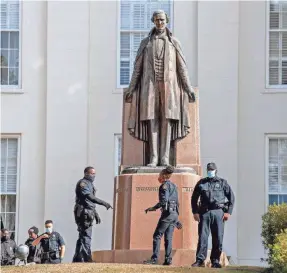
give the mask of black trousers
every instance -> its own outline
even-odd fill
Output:
[[[224,224],[223,217],[224,213],[222,209],[218,209],[214,210],[211,210],[205,213],[200,215],[200,221],[198,225],[198,234],[199,238],[198,243],[196,257],[197,262],[204,262],[206,258],[208,249],[208,238],[211,230],[212,240],[212,249],[210,258],[212,263],[219,263],[222,250],[223,239],[224,231]]]
[[[59,259],[54,259],[48,258],[50,259],[43,259],[41,260],[41,264],[60,264],[61,262],[61,260]]]
[[[91,246],[92,234],[92,225],[88,226],[90,227],[86,227],[79,225],[78,224],[78,229],[79,233],[78,238],[76,245],[75,253],[73,258],[73,262],[92,262]]]
[[[174,213],[166,213],[168,214],[163,213],[160,218],[158,222],[157,226],[153,235],[153,254],[151,258],[151,259],[156,260],[158,260],[160,249],[161,239],[164,234],[165,256],[165,260],[167,260],[171,261],[172,259],[172,254],[171,256],[172,248],[172,244],[173,234],[176,222],[178,221],[178,215],[175,211]]]

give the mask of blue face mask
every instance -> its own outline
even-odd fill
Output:
[[[215,177],[215,172],[217,171],[214,170],[212,171],[208,171],[207,174],[208,177],[211,178]]]
[[[46,233],[52,233],[53,229],[51,228],[46,228]]]

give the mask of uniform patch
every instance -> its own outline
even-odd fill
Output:
[[[219,184],[215,184],[215,188],[218,189],[220,188],[220,185]]]
[[[167,185],[164,184],[162,187],[163,189],[167,189]]]
[[[81,182],[80,184],[80,188],[81,186],[82,188],[86,186],[86,183],[85,182]]]

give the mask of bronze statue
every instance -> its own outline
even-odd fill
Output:
[[[153,13],[151,20],[156,25],[150,32],[148,36],[142,40],[135,59],[133,72],[129,87],[125,94],[126,102],[132,103],[128,126],[129,131],[135,138],[149,143],[150,155],[148,166],[152,167],[159,166],[166,166],[170,164],[170,156],[171,142],[185,137],[189,132],[190,124],[189,120],[188,105],[189,102],[195,102],[195,96],[194,91],[189,81],[186,63],[179,41],[173,37],[171,32],[166,26],[169,20],[167,15],[164,11],[160,10]]]

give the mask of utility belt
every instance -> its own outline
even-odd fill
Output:
[[[176,201],[168,201],[164,207],[162,208],[162,212],[167,212],[171,213],[179,211],[178,210],[178,206]]]
[[[75,220],[78,225],[82,225],[86,228],[92,225],[93,222],[95,218],[95,209],[87,208],[80,204],[76,204],[74,208],[74,212]]]
[[[60,254],[59,251],[50,251],[48,252],[42,252],[41,257],[42,260],[47,260],[51,259],[53,260],[58,259],[60,258]]]
[[[205,206],[201,206],[199,209],[200,213],[205,213],[212,210],[216,210],[221,209],[226,213],[228,210],[228,204],[210,204],[212,205]]]

